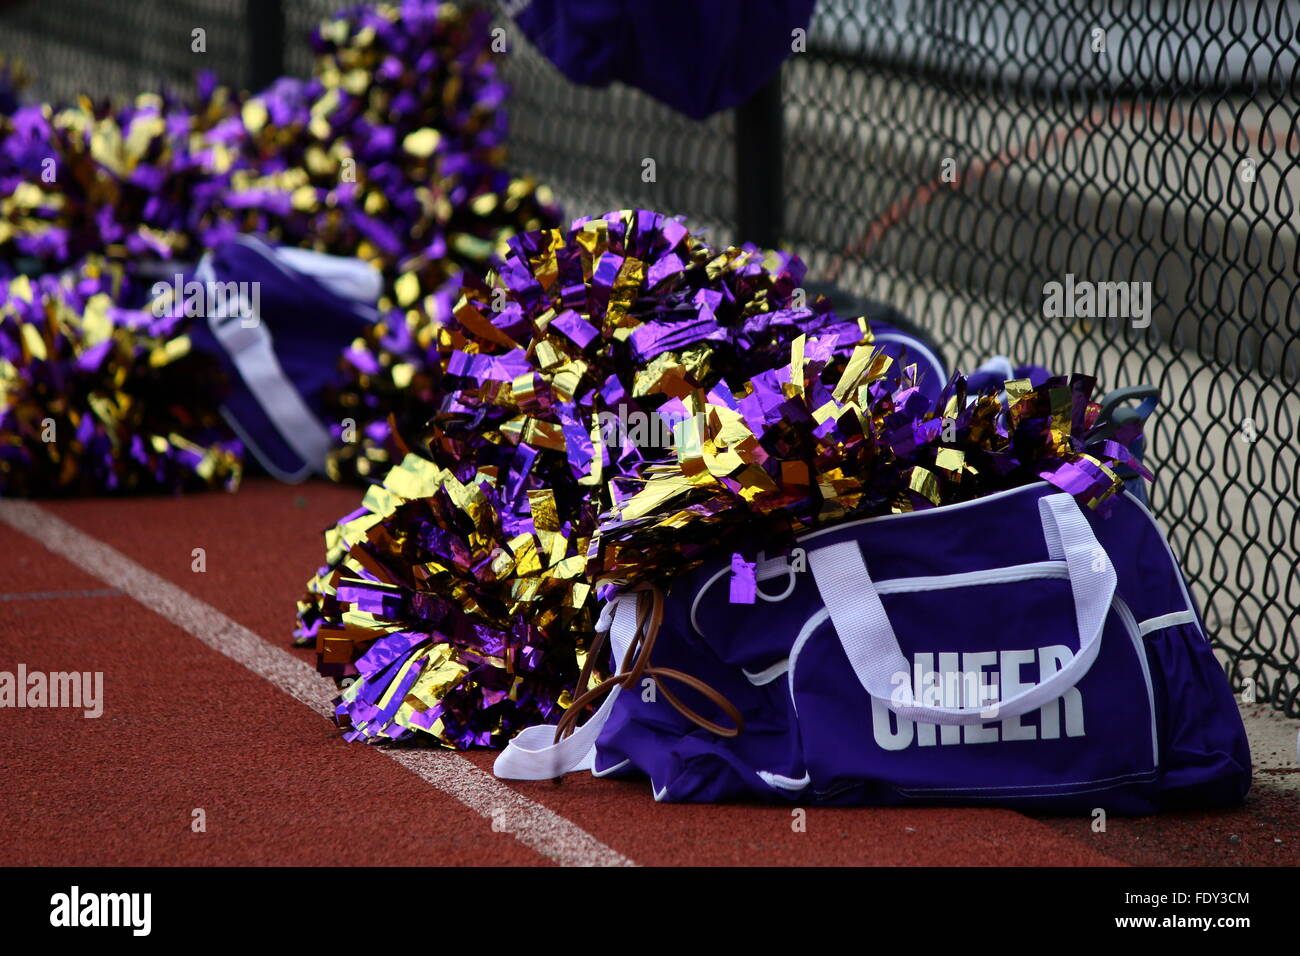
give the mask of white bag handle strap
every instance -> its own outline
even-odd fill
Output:
[[[295,272],[308,275],[340,297],[362,306],[367,314],[374,313],[374,306],[382,293],[383,275],[372,265],[356,258],[336,256],[293,247],[274,247],[270,253],[278,265],[286,266]]]
[[[1080,645],[1078,653],[1059,670],[1041,682],[1006,700],[961,707],[941,707],[918,704],[911,686],[911,672],[865,566],[859,544],[850,540],[811,551],[807,559],[828,614],[854,671],[864,689],[900,717],[922,722],[942,724],[974,724],[1024,714],[1060,697],[1085,675],[1097,657],[1103,629],[1116,589],[1116,576],[1112,563],[1069,493],[1047,495],[1039,501],[1042,528],[1051,558],[1066,561],[1075,606]]]
[[[505,779],[539,780],[553,779],[573,770],[594,769],[595,742],[611,713],[622,686],[615,684],[594,714],[568,736],[554,743],[555,726],[548,723],[526,728],[513,738],[495,760],[493,769],[496,776]],[[601,622],[610,629],[611,658],[617,666],[624,658],[637,630],[638,608],[637,593],[615,595],[611,602],[613,608],[612,617],[607,614],[609,606],[602,610]]]
[[[208,325],[216,340],[227,353],[250,391],[283,439],[307,465],[301,472],[287,476],[274,466],[247,435],[241,435],[262,464],[283,480],[294,482],[303,480],[312,470],[321,471],[335,441],[309,408],[282,368],[276,355],[270,333],[260,315],[251,314],[252,305],[241,297],[236,312],[230,314],[223,303],[208,317]],[[210,252],[203,257],[195,274],[195,280],[206,283],[216,280]]]

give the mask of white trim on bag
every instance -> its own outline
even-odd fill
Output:
[[[272,461],[226,406],[222,405],[219,409],[220,414],[235,434],[253,453],[258,463],[280,482],[287,484],[300,484],[308,479],[313,473],[313,463],[305,459],[301,468],[293,472],[289,472],[282,469]]]
[[[758,769],[757,775],[772,788],[793,791],[801,791],[811,784],[810,774],[806,771],[802,778],[794,778]]]
[[[1157,630],[1172,626],[1197,623],[1196,615],[1189,610],[1174,612],[1147,619],[1138,623],[1139,633],[1143,636]]]
[[[703,636],[703,632],[698,623],[697,612],[700,600],[712,585],[732,569],[728,566],[724,566],[708,579],[697,591],[692,601],[689,618],[692,626],[696,633]]]
[[[1063,560],[1034,562],[1002,568],[956,573],[949,575],[905,577],[876,582],[877,593],[883,595],[990,585],[1034,579],[1068,579],[1068,567]],[[788,671],[796,651],[793,646],[790,655],[760,671],[754,672],[741,668],[752,685],[759,686],[769,683]],[[694,622],[694,604],[692,610],[692,623],[698,633],[704,634]],[[696,599],[705,592],[703,587]]]
[[[1152,750],[1153,766],[1158,769],[1160,765],[1159,752],[1158,725],[1152,679],[1144,641],[1142,640],[1144,633],[1139,626],[1133,613],[1123,598],[1116,594],[1111,605],[1116,609],[1129,634],[1139,661],[1147,690],[1151,713]]]
[[[999,568],[940,575],[897,578],[874,582],[876,592],[881,595],[990,585],[1035,579],[1068,578],[1069,572],[1065,560],[1049,560],[1040,562],[1031,562]]]
[[[982,497],[917,511],[894,513],[869,517],[832,525],[802,533],[796,536],[795,541],[800,542],[822,535],[875,522],[880,522],[905,518],[919,518],[936,515],[946,515],[958,510],[1023,493],[1032,489],[1046,488],[1059,489],[1045,481],[1037,481],[1032,483],[1001,491]]]
[[[761,686],[772,682],[786,673],[789,667],[789,658],[785,657],[761,671],[754,672],[741,668],[748,681],[755,686]]]
[[[825,527],[797,535],[796,542],[802,542],[821,535],[885,520],[941,514],[948,514],[956,510],[1019,494],[1037,488],[1055,488],[1048,481],[1038,481],[982,497],[929,509],[875,516]],[[1184,612],[1193,614],[1195,619],[1194,605],[1187,588],[1182,568],[1173,552],[1167,536],[1150,510],[1132,493],[1125,489],[1120,493],[1137,507],[1156,532],[1175,571],[1180,591],[1184,599]],[[1207,639],[1197,620],[1203,638]]]
[[[1022,493],[1035,488],[1055,488],[1046,481],[1037,482],[1009,489],[979,498],[927,510],[882,515],[860,519],[806,532],[796,536],[795,541],[799,543],[826,534],[885,520],[941,514],[949,514],[955,510],[983,504],[998,499]],[[696,633],[705,636],[699,624],[697,615],[700,602],[705,592],[732,569],[724,565],[699,587],[692,600],[689,620]],[[756,580],[763,580],[777,575],[768,569],[774,567],[775,558],[766,561],[757,569]],[[791,572],[792,583],[782,595],[783,598],[793,591],[793,576]],[[774,602],[780,598],[764,595],[765,599]]]
[[[1176,576],[1185,604],[1184,611],[1192,614],[1203,639],[1209,640],[1194,613],[1194,605],[1187,588],[1183,570],[1174,553],[1166,535],[1150,510],[1135,496],[1126,490],[1121,493],[1135,504],[1156,531],[1159,538],[1163,545],[1171,563],[1176,572]]]
[[[802,627],[792,647],[788,660],[788,689],[795,718],[798,719],[797,703],[794,693],[793,682],[798,658],[804,646],[812,635],[819,627],[829,619],[830,613],[824,606],[820,611],[811,616]]]
[[[1054,488],[1047,481],[1039,481],[978,498],[930,509],[869,517],[809,531],[795,537],[797,543],[825,534],[885,520],[949,513],[953,511],[1021,493],[1037,488]],[[1150,510],[1128,490],[1121,492],[1143,514],[1156,532],[1176,573],[1177,582],[1184,601],[1184,609],[1170,614],[1191,614],[1191,621],[1171,621],[1170,623],[1196,623],[1203,639],[1208,640],[1193,609],[1194,605],[1188,592],[1183,571],[1164,532]],[[704,593],[731,569],[725,565],[700,586],[692,600],[690,622],[697,633],[704,635],[697,618],[698,607]],[[763,580],[777,575],[768,569],[777,559],[767,560],[758,570],[756,580]],[[766,597],[773,602],[779,599],[774,597]]]

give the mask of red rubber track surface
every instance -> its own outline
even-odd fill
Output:
[[[346,743],[321,715],[124,594],[28,537],[0,523],[0,670],[103,671],[105,714],[93,721],[70,709],[0,709],[0,864],[419,864],[450,865],[545,864],[553,862],[371,747]],[[631,861],[646,865],[952,865],[1295,864],[1300,817],[1294,798],[1259,788],[1239,810],[1109,820],[1106,833],[1093,833],[1089,817],[1041,819],[997,809],[807,809],[806,832],[794,832],[790,808],[741,805],[709,806],[655,804],[646,785],[573,774],[560,783],[509,783],[515,791],[561,815]],[[212,606],[278,648],[287,648],[302,585],[324,555],[320,531],[359,503],[358,490],[316,483],[294,488],[252,479],[236,495],[206,494],[179,498],[93,499],[42,503],[42,507]],[[205,549],[206,572],[192,571],[194,548]],[[206,833],[190,829],[196,807],[206,813]],[[469,754],[476,765],[490,770],[492,752]]]

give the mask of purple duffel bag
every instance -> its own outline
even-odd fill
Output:
[[[608,695],[590,720],[556,743],[552,726],[527,728],[497,759],[501,777],[543,779],[581,768],[602,776],[647,775],[657,801],[713,801],[748,798],[834,804],[990,804],[1029,809],[1140,814],[1173,807],[1206,807],[1239,803],[1250,786],[1250,759],[1244,728],[1228,683],[1211,650],[1174,557],[1151,514],[1127,492],[1102,516],[1043,482],[960,504],[844,523],[804,534],[788,556],[758,556],[759,599],[752,605],[728,603],[730,557],[676,579],[665,596],[652,589],[615,594],[605,608],[613,659],[625,674],[605,682]]]

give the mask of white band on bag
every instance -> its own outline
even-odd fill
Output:
[[[295,272],[309,275],[336,295],[364,308],[364,314],[372,315],[372,322],[378,318],[374,307],[382,292],[383,277],[376,268],[365,262],[354,258],[329,255],[313,251],[284,246],[272,248],[271,253],[277,265],[286,266]]]
[[[314,415],[284,371],[276,356],[270,333],[261,317],[240,315],[249,305],[241,299],[237,313],[230,316],[222,303],[207,319],[209,327],[217,341],[227,353],[247,387],[278,433],[305,464],[300,471],[288,474],[275,466],[247,434],[241,435],[262,464],[280,479],[289,482],[303,481],[313,470],[321,471],[334,442],[328,431]],[[202,259],[195,273],[195,280],[206,283],[216,281],[210,253]],[[251,325],[244,325],[244,318],[256,319]]]
[[[1039,499],[1042,528],[1051,558],[1066,561],[1075,607],[1081,646],[1073,658],[1045,680],[1006,700],[965,707],[942,707],[917,704],[911,682],[911,669],[904,657],[856,542],[843,542],[810,551],[807,559],[827,612],[857,678],[866,691],[900,717],[921,722],[943,724],[974,724],[1024,714],[1060,697],[1086,674],[1095,660],[1116,587],[1115,568],[1071,495],[1059,492]]]
[[[513,738],[495,760],[493,770],[497,777],[505,779],[539,780],[553,779],[571,771],[594,769],[595,745],[601,730],[611,713],[622,686],[615,684],[595,713],[567,737],[554,742],[555,726],[549,723],[526,728]],[[608,627],[612,667],[619,668],[636,633],[638,613],[637,592],[615,595],[602,612],[601,623]]]

